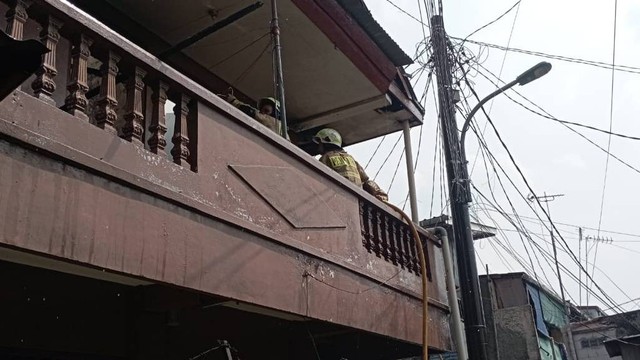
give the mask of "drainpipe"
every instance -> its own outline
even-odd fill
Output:
[[[573,335],[573,331],[571,326],[571,322],[569,320],[569,322],[566,329],[567,339],[568,344],[567,348],[570,354],[570,358],[574,360],[578,360],[577,354],[576,352],[574,340]]]
[[[442,240],[442,245],[446,277],[448,299],[448,303],[452,317],[451,319],[452,331],[459,360],[468,360],[468,356],[463,325],[461,318],[456,289],[453,266],[453,258],[446,229],[442,227],[427,229]]]

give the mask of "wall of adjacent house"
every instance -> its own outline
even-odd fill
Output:
[[[602,328],[595,324],[593,331],[574,333],[573,336],[577,360],[608,360],[612,359],[617,360],[621,360],[623,357],[616,357],[610,358],[602,341],[612,338],[616,338],[616,332],[615,328]]]
[[[622,358],[622,359],[627,360],[640,360],[640,350],[637,345],[635,345],[621,344]]]
[[[536,330],[531,307],[528,305],[494,310],[494,320],[497,336],[497,342],[499,357],[500,360],[536,360],[540,359],[540,353]]]

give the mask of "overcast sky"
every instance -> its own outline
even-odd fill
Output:
[[[553,221],[598,229],[605,170],[606,154],[558,123],[536,116],[501,95],[493,104],[491,117],[536,194],[566,194],[549,204]],[[521,0],[510,47],[610,63],[612,59],[614,4],[613,0]],[[599,244],[595,274],[596,282],[619,304],[640,296],[637,277],[640,272],[640,238],[610,233],[602,230],[639,234],[640,215],[637,210],[640,197],[636,184],[640,183],[640,174],[610,157],[600,236],[613,238],[613,244]],[[516,90],[558,118],[609,129],[611,70],[549,59],[554,69],[544,78]],[[484,263],[494,273],[523,270],[521,266],[502,247],[510,247],[529,264],[521,239],[508,222],[488,206],[475,202],[473,210],[484,223],[505,229],[504,233],[495,238],[476,243],[479,266],[484,274]],[[429,90],[417,175],[420,217],[438,216],[443,212],[440,175],[436,166],[436,182],[432,181],[437,121],[432,91]],[[500,15],[515,3],[511,0],[471,1],[466,0],[444,0],[445,29],[450,36],[463,37]],[[629,135],[640,136],[640,75],[616,71],[612,130]],[[616,64],[640,67],[640,0],[618,0],[618,14]],[[374,16],[407,53],[413,57],[416,44],[423,38],[420,24],[402,13],[385,0],[365,0]],[[498,75],[505,60],[501,78],[508,81],[543,59],[513,52],[506,54],[501,50],[483,49],[483,66]],[[501,20],[474,35],[471,39],[506,46],[516,13],[515,9]],[[485,134],[489,148],[525,196],[529,192],[489,126]],[[612,137],[611,153],[639,169],[640,142]],[[388,189],[401,153],[401,142],[376,179],[384,189]],[[375,175],[400,134],[389,135],[367,169],[371,177]],[[404,159],[390,193],[392,203],[402,203],[407,193]],[[472,181],[484,195],[491,196],[484,164],[481,156],[472,175]],[[545,251],[551,251],[548,233],[538,221],[523,219],[529,231],[544,238],[533,237]],[[521,199],[505,177],[501,176],[516,210],[522,216],[535,217],[528,204]],[[365,165],[380,140],[374,140],[348,149]],[[573,252],[578,253],[578,231],[577,227],[557,225]],[[489,173],[489,178],[500,206],[512,212],[496,178]],[[607,135],[583,129],[575,128],[595,143],[607,148]],[[479,96],[490,93],[495,87],[478,74],[474,79]],[[419,17],[417,0],[393,0],[398,6]],[[554,272],[536,248],[536,254],[554,288],[559,289]],[[575,302],[579,301],[579,286],[564,273],[564,283]],[[579,267],[560,249],[560,261],[577,276]],[[471,163],[478,148],[475,135],[470,134],[467,146]],[[546,283],[532,249],[528,247],[539,279]],[[420,128],[412,130],[414,149],[418,144]],[[584,229],[584,236],[598,236],[598,230]],[[484,128],[485,118],[479,115],[476,120],[480,128]],[[420,97],[423,91],[422,79],[415,89]],[[475,54],[479,53],[479,46],[468,45]],[[637,309],[638,305],[630,303],[624,309]],[[607,277],[611,278],[627,295],[622,293]],[[591,296],[591,304],[603,305]],[[590,254],[590,263],[594,256],[594,248]],[[476,100],[469,99],[472,107]]]

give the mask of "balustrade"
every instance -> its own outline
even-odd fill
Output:
[[[196,137],[195,128],[191,123],[196,120],[190,113],[197,103],[196,97],[183,87],[132,54],[128,53],[115,43],[103,38],[95,39],[92,31],[69,16],[51,15],[46,1],[30,0],[3,1],[8,10],[5,15],[6,21],[5,32],[16,39],[25,40],[25,27],[32,21],[41,30],[37,37],[50,51],[42,57],[42,63],[28,85],[33,91],[33,96],[65,111],[81,120],[90,122],[110,133],[153,153],[164,156],[178,165],[196,170],[197,149],[190,141],[190,137]],[[165,106],[169,97],[176,105],[173,109],[176,120],[172,139],[167,139],[167,127]],[[54,96],[60,83],[65,85],[66,95]],[[174,144],[171,154],[167,154],[165,148],[169,140]],[[150,91],[151,106],[146,105],[147,95]],[[69,51],[61,51],[60,46],[69,46]],[[68,71],[58,71],[66,67]],[[62,99],[60,104],[54,99]]]

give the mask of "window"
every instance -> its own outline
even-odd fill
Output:
[[[588,348],[589,346],[589,339],[582,339],[581,342],[581,347],[584,348]]]
[[[606,337],[594,337],[596,338],[582,339],[581,340],[581,348],[597,347],[601,346],[606,339]]]

